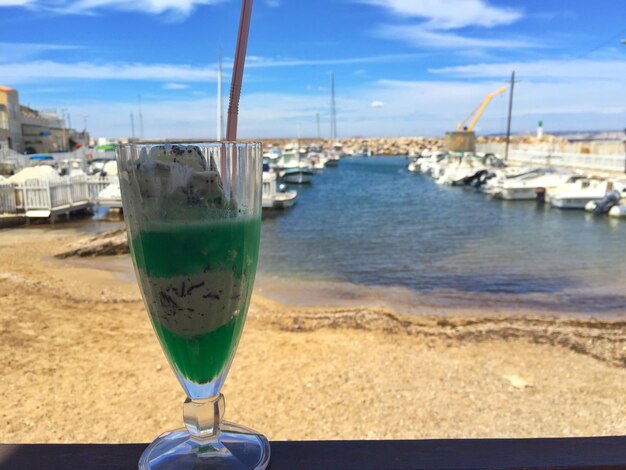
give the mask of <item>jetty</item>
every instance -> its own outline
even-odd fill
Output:
[[[22,218],[31,219],[49,218],[52,223],[60,216],[69,217],[72,213],[86,210],[102,204],[98,197],[102,190],[114,182],[117,177],[83,176],[74,176],[72,177],[61,177],[52,180],[34,179],[17,184],[5,183],[0,182],[0,213],[4,222],[0,226],[16,225],[15,221]],[[111,201],[110,206],[122,205]]]
[[[5,167],[10,167],[14,177],[6,178],[0,177],[0,228],[26,223],[32,219],[47,219],[53,223],[60,217],[68,218],[74,213],[89,210],[98,206],[121,207],[121,201],[110,198],[103,199],[101,195],[104,189],[119,184],[117,175],[96,174],[90,175],[85,172],[88,159],[93,159],[93,154],[88,155],[86,150],[80,149],[79,151],[46,155],[27,156],[4,150],[0,156],[0,161]],[[73,174],[71,169],[63,176],[50,166],[27,166],[37,159],[48,160],[55,165],[61,165],[65,162],[78,162],[78,171]],[[14,178],[20,174],[22,178]]]

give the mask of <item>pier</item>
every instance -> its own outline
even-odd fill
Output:
[[[99,195],[103,189],[117,181],[117,177],[89,176],[82,175],[76,176],[61,177],[52,180],[36,179],[30,180],[17,184],[0,183],[0,228],[15,225],[31,219],[49,219],[52,223],[60,216],[70,217],[72,213],[83,211],[99,205],[121,208],[121,201],[100,199]]]

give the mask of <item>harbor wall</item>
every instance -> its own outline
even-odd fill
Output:
[[[625,143],[621,141],[573,141],[575,142],[557,140],[553,141],[520,141],[512,140],[509,147],[510,151],[514,150],[549,154],[560,153],[585,154],[606,155],[621,155],[623,159],[626,152]],[[490,140],[485,142],[484,138],[479,140],[477,147],[478,152],[494,153],[504,155],[506,142]]]
[[[553,145],[549,143],[519,143],[511,144],[509,148],[509,161],[537,165],[555,166],[615,172],[625,172],[626,164],[626,154],[624,150],[624,145],[620,142],[573,142],[569,143],[560,143]],[[505,157],[505,144],[489,142],[477,144],[477,152],[492,153]]]

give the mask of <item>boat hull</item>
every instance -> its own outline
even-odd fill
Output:
[[[297,196],[297,191],[285,191],[287,192],[276,193],[273,198],[264,198],[262,201],[262,206],[264,210],[282,210],[287,209],[293,207],[296,202]]]
[[[600,198],[596,197],[587,197],[583,198],[569,197],[550,198],[548,202],[554,207],[561,209],[584,210],[587,204],[592,201]]]
[[[537,196],[534,186],[529,188],[501,188],[497,194],[498,197],[505,200],[536,200]]]
[[[283,173],[282,178],[283,182],[293,184],[310,184],[312,179],[313,173],[309,170],[304,171],[290,171]]]

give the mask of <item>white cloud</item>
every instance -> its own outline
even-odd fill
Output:
[[[490,6],[485,0],[352,0],[358,2],[378,6],[387,10],[396,15],[422,21],[410,23],[383,24],[374,27],[372,31],[374,35],[390,39],[403,41],[415,47],[474,49],[535,47],[537,42],[524,39],[501,37],[500,38],[468,36],[450,32],[471,26],[489,28],[511,24],[523,18],[522,10]]]
[[[80,49],[82,46],[70,45],[36,43],[16,43],[0,42],[0,62],[8,62],[24,60],[39,56],[43,53],[51,51],[62,51]]]
[[[391,62],[401,61],[413,59],[420,57],[422,55],[413,53],[415,54],[389,54],[370,56],[347,58],[325,59],[308,59],[286,58],[271,58],[251,56],[246,59],[246,67],[255,68],[300,66],[321,65],[342,65]]]
[[[512,39],[499,39],[468,37],[452,33],[433,30],[425,27],[421,25],[383,25],[375,30],[375,34],[381,37],[392,39],[401,40],[415,47],[452,48],[518,48],[537,47],[538,44],[528,40]]]
[[[0,0],[0,7],[22,6],[26,6],[32,2],[32,0]]]
[[[428,27],[435,29],[455,29],[470,26],[477,26],[490,27],[510,24],[522,18],[522,12],[515,9],[489,6],[484,0],[356,0],[366,3],[386,8],[396,14],[409,17],[426,19]]]
[[[51,10],[62,13],[85,14],[89,14],[102,9],[112,9],[126,11],[137,11],[150,14],[160,14],[168,12],[181,16],[186,16],[190,14],[196,6],[220,3],[227,0],[136,0],[131,2],[124,0],[9,0],[0,0],[0,7],[7,6],[25,6],[47,10]]]
[[[62,79],[79,79],[84,80],[88,79],[115,80],[143,80],[165,82],[181,81],[186,82],[194,82],[215,81],[217,74],[214,67],[193,67],[188,65],[164,64],[123,64],[105,63],[101,64],[84,62],[74,63],[63,63],[51,61],[35,61],[18,63],[0,64],[0,75],[5,83],[14,84],[29,82],[38,82]]]
[[[189,85],[181,83],[169,82],[171,83],[168,83],[164,84],[162,88],[166,90],[180,90],[189,88]]]
[[[385,104],[384,102],[380,101],[373,101],[370,103],[370,107],[375,108],[382,108]]]
[[[507,77],[514,69],[519,77],[550,79],[598,79],[602,80],[613,77],[626,77],[626,61],[622,60],[565,59],[556,60],[543,60],[532,62],[517,62],[490,64],[485,63],[429,69],[431,73],[453,77],[479,78],[492,77]]]
[[[200,67],[186,64],[154,64],[132,63],[102,63],[80,62],[69,63],[53,61],[37,61],[23,62],[13,61],[6,63],[0,63],[0,76],[4,83],[14,84],[64,79],[137,80],[145,80],[169,83],[215,81],[217,76],[217,64],[212,64]],[[338,59],[316,59],[312,60],[294,59],[278,59],[259,57],[249,57],[246,64],[246,68],[291,67],[318,65],[345,65],[365,63],[381,63],[405,60],[418,57],[418,54],[394,54],[374,56]],[[225,68],[229,67],[230,61],[225,61]]]

